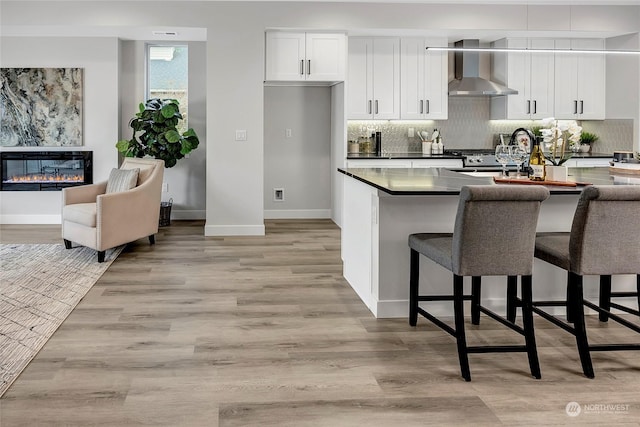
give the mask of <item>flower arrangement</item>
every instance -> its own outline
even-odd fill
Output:
[[[542,127],[540,131],[548,153],[545,153],[545,158],[551,162],[554,166],[559,166],[566,162],[572,155],[571,151],[573,147],[579,147],[580,143],[582,128],[574,121],[559,121],[552,117],[542,120]]]

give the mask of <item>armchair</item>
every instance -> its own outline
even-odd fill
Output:
[[[62,236],[67,250],[72,247],[72,242],[94,249],[98,252],[98,262],[104,262],[105,250],[148,236],[151,245],[155,243],[155,234],[158,232],[162,182],[164,169],[164,161],[155,159],[125,158],[120,169],[139,169],[137,184],[134,188],[125,191],[106,193],[107,181],[91,185],[66,188],[62,190]]]

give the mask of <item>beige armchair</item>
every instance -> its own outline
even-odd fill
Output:
[[[134,188],[120,192],[106,193],[107,181],[91,185],[66,188],[62,190],[62,236],[67,249],[72,248],[72,242],[98,250],[98,262],[104,262],[105,250],[148,236],[150,243],[155,244],[155,235],[158,231],[162,184],[164,168],[164,161],[155,159],[125,158],[120,169],[139,169],[137,184]]]

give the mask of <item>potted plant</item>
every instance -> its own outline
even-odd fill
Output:
[[[181,134],[176,127],[183,118],[179,110],[179,102],[175,99],[165,99],[153,98],[139,104],[139,112],[130,120],[129,125],[134,131],[130,140],[119,140],[116,144],[116,149],[126,157],[143,157],[147,156],[164,160],[166,168],[170,168],[176,165],[177,161],[199,146],[199,139],[191,127]],[[170,218],[172,203],[171,199],[161,203],[159,225],[164,226],[170,225]]]
[[[592,147],[592,144],[596,142],[599,138],[596,134],[588,132],[582,132],[580,142],[580,150],[583,152],[587,152],[591,151]]]
[[[133,130],[132,138],[128,140],[119,140],[116,145],[117,150],[127,157],[143,157],[147,156],[164,160],[166,168],[170,168],[176,165],[177,161],[196,148],[199,144],[199,140],[194,130],[190,128],[181,134],[176,127],[183,118],[179,110],[179,102],[174,99],[165,99],[153,98],[139,105],[139,112],[130,120],[129,125]]]

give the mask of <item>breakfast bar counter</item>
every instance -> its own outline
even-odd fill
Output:
[[[464,185],[522,185],[518,184],[495,184],[493,177],[478,173],[436,168],[390,169],[384,168],[338,169],[344,176],[344,196],[341,245],[344,277],[375,316],[379,318],[408,316],[409,264],[409,251],[407,240],[409,234],[422,232],[451,233],[453,229],[460,190]],[[610,174],[608,168],[570,168],[568,181],[579,183],[575,186],[548,186],[552,196],[542,204],[537,231],[570,231],[572,221],[579,195],[585,183],[597,185],[640,185],[640,176]],[[534,296],[538,299],[562,298],[565,293],[566,273],[535,259],[534,268]],[[437,292],[450,293],[451,273],[429,260],[421,260],[421,285]],[[483,297],[487,306],[499,311],[504,309],[504,286],[491,286],[507,279],[489,276],[483,283]],[[596,277],[585,277],[585,298],[597,299],[598,282]],[[634,290],[635,276],[619,276],[612,279],[619,289]],[[434,314],[439,316],[451,314],[453,310],[448,302],[434,302],[431,307]],[[510,238],[509,230],[495,230],[506,239]]]

